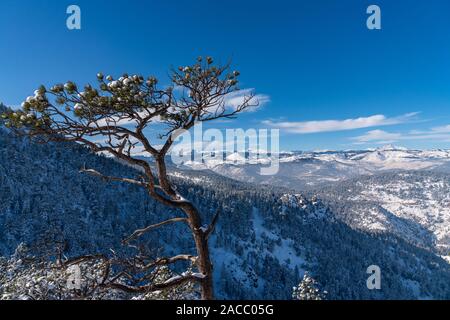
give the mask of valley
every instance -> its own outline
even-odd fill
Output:
[[[324,290],[329,291],[329,299],[410,299],[425,298],[450,299],[450,270],[448,260],[449,226],[449,174],[443,172],[418,170],[367,175],[352,179],[348,177],[340,183],[303,190],[282,185],[238,181],[208,170],[204,171],[171,168],[172,178],[181,194],[192,200],[201,210],[205,221],[209,221],[218,208],[222,213],[211,241],[211,247],[217,296],[224,299],[290,299],[293,286],[297,285],[306,270],[310,272]],[[93,155],[77,144],[69,147],[58,144],[39,145],[14,136],[6,130],[0,130],[0,256],[10,257],[19,245],[25,244],[34,255],[55,259],[56,245],[64,243],[64,256],[73,257],[82,254],[102,253],[133,254],[133,248],[121,246],[121,240],[135,230],[177,215],[177,211],[169,210],[152,200],[138,187],[115,182],[109,183],[78,173],[84,163],[105,173],[134,178],[140,174],[135,170],[103,156]],[[183,226],[170,226],[146,235],[141,242],[164,253],[193,252],[193,242],[182,230]],[[380,265],[385,285],[381,290],[370,291],[366,288],[367,267],[373,264]],[[301,181],[305,181],[304,162],[298,159],[288,163],[300,165],[295,171]],[[445,158],[439,152],[434,163],[438,166],[445,166]]]

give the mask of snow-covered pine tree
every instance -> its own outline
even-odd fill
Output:
[[[187,224],[196,245],[196,255],[184,254],[144,263],[153,267],[182,261],[189,262],[194,261],[199,272],[188,274],[171,282],[165,282],[164,286],[168,288],[195,280],[201,287],[203,299],[213,299],[213,274],[208,242],[217,220],[217,214],[211,219],[211,223],[205,226],[198,207],[179,193],[169,178],[166,159],[178,136],[183,132],[192,129],[197,123],[208,122],[223,118],[232,118],[247,109],[259,105],[253,93],[246,94],[237,105],[230,105],[228,98],[240,90],[238,86],[240,73],[236,71],[231,71],[229,64],[217,67],[211,57],[199,57],[195,64],[170,70],[170,86],[160,86],[156,78],[151,76],[146,79],[141,75],[124,75],[116,80],[111,76],[105,76],[101,73],[97,74],[98,86],[86,84],[83,89],[71,81],[48,88],[41,86],[23,102],[20,110],[9,110],[1,114],[6,127],[44,142],[74,142],[87,147],[95,153],[105,153],[140,170],[142,174],[136,179],[108,175],[83,166],[81,172],[110,181],[117,181],[144,188],[151,198],[166,206],[183,212],[184,217],[176,217],[137,230],[122,242],[126,244],[137,239],[147,232],[168,224]],[[138,146],[154,160],[155,166],[138,157],[133,151]],[[146,130],[149,126],[158,131],[159,140],[155,141]],[[140,291],[159,290],[160,286],[150,285],[138,288]]]
[[[326,299],[327,291],[321,291],[316,281],[306,272],[302,280],[297,287],[294,287],[292,297],[295,300],[322,300]]]

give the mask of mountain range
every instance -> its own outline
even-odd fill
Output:
[[[281,186],[301,190],[327,185],[362,175],[370,175],[398,170],[427,170],[431,169],[443,172],[450,172],[450,150],[409,150],[404,148],[387,145],[377,149],[338,151],[317,151],[307,152],[299,151],[279,153],[279,169],[277,174],[268,176],[260,175],[260,168],[268,166],[267,159],[258,159],[257,153],[245,153],[221,154],[218,159],[207,158],[203,161],[186,161],[178,166],[182,168],[200,170],[206,169],[225,176],[242,181]]]
[[[262,178],[253,174],[261,164],[225,164],[194,171],[191,164],[169,169],[179,192],[200,207],[204,221],[209,221],[219,208],[221,215],[211,245],[217,296],[224,299],[290,299],[293,286],[297,285],[307,270],[331,299],[450,299],[449,230],[449,194],[448,151],[419,151],[386,148],[377,150],[333,152],[295,152],[282,154],[280,176]],[[132,248],[122,246],[121,240],[136,229],[181,214],[156,203],[139,187],[114,182],[110,183],[78,173],[84,164],[101,172],[127,177],[137,177],[139,172],[107,157],[90,153],[87,149],[75,144],[36,144],[0,128],[0,256],[9,257],[21,243],[25,243],[35,254],[54,259],[56,244],[64,242],[64,256],[69,257],[89,253],[107,253],[111,250],[124,255],[133,254]],[[193,252],[193,243],[183,226],[169,226],[142,237],[142,244],[166,254]],[[366,285],[367,269],[371,265],[381,266],[382,286],[380,290],[369,290]],[[399,162],[410,163],[409,167],[398,168]]]

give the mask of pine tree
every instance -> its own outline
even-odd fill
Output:
[[[124,75],[116,80],[111,75],[97,74],[98,85],[85,84],[84,89],[71,81],[48,88],[41,86],[23,102],[19,110],[9,110],[1,114],[7,128],[43,142],[75,142],[88,148],[95,153],[105,153],[141,171],[141,175],[135,179],[115,175],[110,176],[83,165],[80,171],[110,182],[121,182],[142,188],[147,192],[148,196],[165,206],[183,212],[183,217],[175,217],[137,230],[124,240],[123,244],[130,244],[148,232],[167,224],[184,224],[188,226],[196,248],[196,255],[182,254],[145,264],[153,267],[163,264],[172,264],[179,261],[195,262],[198,272],[164,283],[167,288],[191,281],[195,281],[200,285],[202,292],[202,299],[213,300],[213,270],[209,249],[209,237],[215,229],[218,213],[212,218],[210,225],[205,225],[199,208],[177,191],[168,174],[167,158],[178,137],[200,123],[232,118],[249,108],[258,106],[258,102],[253,92],[247,95],[236,105],[230,105],[227,98],[240,91],[238,85],[239,71],[231,71],[230,65],[215,65],[211,57],[199,57],[195,64],[170,70],[170,86],[160,86],[156,78],[151,76],[146,79],[141,75]],[[141,148],[154,160],[154,166],[134,153],[136,147]],[[146,130],[151,126],[158,130],[158,142],[152,139]],[[154,285],[150,284],[143,289],[140,285],[139,290],[156,290]],[[99,208],[91,202],[91,208],[87,213]]]
[[[317,282],[306,272],[304,275],[303,279],[298,286],[293,288],[293,292],[292,297],[295,300],[324,300],[326,297],[327,291],[322,292],[318,287]]]

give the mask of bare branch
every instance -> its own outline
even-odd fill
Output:
[[[151,284],[144,286],[131,286],[120,283],[108,283],[103,285],[103,287],[106,287],[119,290],[130,293],[144,293],[170,289],[181,285],[187,282],[191,281],[195,281],[197,282],[203,279],[194,274],[190,274],[185,276],[177,276],[170,279],[162,283]]]
[[[214,232],[220,213],[219,209],[218,209],[215,214],[210,225],[209,225],[205,231],[206,240],[207,239],[209,239],[210,235]]]
[[[64,262],[60,267],[68,267],[70,266],[79,264],[87,261],[91,261],[98,260],[106,261],[110,260],[104,255],[102,254],[98,254],[96,255],[85,255],[70,259]]]
[[[155,224],[151,225],[145,228],[136,230],[134,233],[127,238],[123,240],[123,244],[127,244],[131,241],[154,229],[165,225],[179,222],[183,222],[187,223],[189,222],[187,218],[174,218]]]
[[[134,184],[139,186],[146,187],[148,186],[148,183],[143,182],[128,178],[124,178],[104,175],[97,171],[93,169],[89,169],[84,168],[80,169],[81,174],[82,173],[86,173],[92,176],[100,177],[101,178],[106,181],[114,181],[125,182],[130,184]]]
[[[191,261],[192,263],[196,263],[198,257],[191,255],[183,254],[185,255],[178,255],[173,257],[167,258],[159,258],[155,261],[148,264],[144,266],[144,269],[146,269],[157,266],[167,265],[175,263],[181,261]]]

